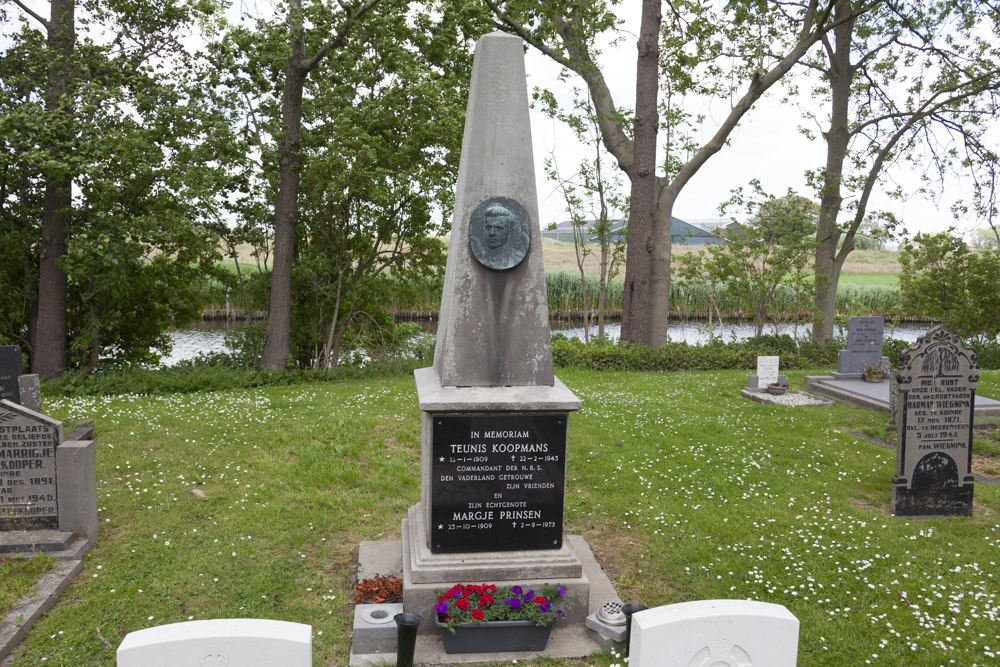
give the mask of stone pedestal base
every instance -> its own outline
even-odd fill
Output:
[[[953,482],[949,485],[937,485],[920,488],[914,487],[907,489],[905,481],[894,480],[892,487],[892,513],[896,516],[972,516],[974,486],[970,478],[966,484],[959,486]]]
[[[564,539],[562,548],[554,550],[446,554],[432,554],[419,536],[423,534],[422,511],[419,504],[409,509],[409,518],[404,520],[402,526],[403,576],[403,603],[405,611],[421,614],[423,621],[419,630],[421,634],[437,632],[433,623],[433,607],[438,601],[438,591],[446,589],[457,583],[473,584],[490,583],[501,587],[519,585],[526,588],[539,588],[544,585],[562,585],[567,591],[557,606],[566,613],[560,623],[583,624],[590,611],[590,580],[584,571],[583,564],[570,539]]]

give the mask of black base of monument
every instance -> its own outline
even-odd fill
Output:
[[[971,476],[964,485],[960,486],[953,481],[948,485],[917,485],[907,488],[905,480],[893,479],[892,496],[892,512],[896,516],[973,516],[973,495],[974,487]]]

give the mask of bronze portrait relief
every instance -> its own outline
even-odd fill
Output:
[[[471,251],[476,260],[488,268],[496,270],[506,270],[517,266],[527,254],[530,244],[530,232],[528,215],[523,206],[513,198],[496,196],[484,199],[475,207],[470,217],[469,228],[469,242]]]

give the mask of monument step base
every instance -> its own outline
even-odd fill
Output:
[[[421,513],[411,508],[410,520],[402,520],[403,572],[403,603],[405,611],[419,614],[424,618],[418,632],[422,634],[438,632],[433,623],[433,606],[438,602],[439,592],[457,583],[471,584],[488,583],[503,587],[518,585],[528,588],[540,588],[546,585],[561,585],[567,590],[556,606],[565,612],[564,621],[568,624],[583,624],[587,615],[591,612],[591,584],[584,566],[570,542],[579,542],[593,560],[585,541],[575,536],[564,536],[564,549],[573,549],[572,554],[579,566],[579,576],[568,576],[557,569],[546,572],[543,564],[532,564],[528,559],[538,556],[544,559],[544,552],[511,552],[492,554],[498,557],[507,556],[511,562],[498,565],[493,557],[485,564],[470,568],[468,563],[460,564],[455,560],[456,568],[450,575],[444,568],[436,568],[434,582],[416,581],[415,564],[412,555],[413,525],[411,521]],[[474,553],[453,555],[473,558],[480,555]],[[594,560],[592,567],[603,573]]]
[[[42,551],[47,552],[58,552],[67,550],[73,541],[75,533],[66,531],[52,530],[29,530],[25,531],[0,532],[0,554],[35,553]]]
[[[414,655],[414,664],[426,667],[434,667],[459,664],[509,664],[515,661],[519,662],[541,657],[558,659],[583,658],[603,650],[601,645],[594,637],[593,632],[580,624],[563,624],[560,620],[554,628],[544,651],[538,652],[500,652],[453,654],[446,653],[439,632],[418,635]],[[370,665],[396,665],[396,651],[386,653],[366,654],[351,654],[349,663],[351,667],[366,667]]]
[[[969,483],[962,486],[955,486],[928,490],[912,488],[908,489],[903,485],[898,486],[894,485],[892,489],[892,513],[896,516],[914,517],[961,516],[973,516],[973,484]]]
[[[403,545],[408,572],[413,583],[420,584],[436,584],[441,589],[442,584],[460,582],[464,583],[533,580],[564,581],[580,577],[584,571],[580,558],[564,535],[561,547],[557,549],[432,554],[426,543],[427,528],[424,524],[424,514],[421,502],[409,508],[408,518],[403,520]]]

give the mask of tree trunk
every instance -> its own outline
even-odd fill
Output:
[[[630,204],[621,336],[622,340],[644,345],[650,345],[650,329],[657,304],[652,302],[651,275],[655,276],[654,246],[652,233],[656,190],[656,143],[658,127],[657,95],[659,84],[659,35],[662,16],[659,0],[643,0],[637,60],[636,103],[634,126],[634,161],[629,176],[631,181]],[[667,255],[669,264],[669,245]]]
[[[282,107],[282,116],[284,133],[279,143],[279,183],[275,213],[274,248],[265,346],[262,355],[262,367],[274,371],[283,373],[291,353],[291,282],[298,211],[298,196],[300,183],[299,166],[301,162],[299,138],[301,125],[303,92],[307,71],[304,66],[304,44],[301,30],[298,30],[286,68]]]
[[[816,233],[817,245],[814,267],[815,275],[814,299],[815,313],[813,324],[812,337],[815,342],[825,347],[832,341],[835,318],[836,291],[843,259],[837,260],[837,246],[841,233],[836,221],[842,204],[841,183],[849,139],[848,117],[851,88],[854,71],[850,61],[850,52],[854,20],[846,21],[834,29],[834,48],[827,73],[831,91],[831,124],[825,135],[827,146],[827,158]],[[834,16],[843,16],[851,11],[846,0],[838,0]]]
[[[667,339],[671,269],[672,211],[678,192],[674,187],[659,187],[656,192],[654,203],[653,234],[652,232],[653,247],[650,268],[650,314],[648,324],[649,344],[654,347],[666,345]]]
[[[67,276],[58,264],[67,253],[68,214],[72,203],[72,174],[67,170],[46,176],[42,221],[42,237],[40,251],[37,317],[33,338],[32,371],[44,378],[53,378],[61,374],[67,368]],[[47,77],[46,108],[50,113],[61,112],[71,116],[73,111],[72,62],[75,37],[74,0],[52,0],[50,19],[48,25],[48,44],[51,59]],[[67,131],[62,138],[65,143],[52,149],[69,151],[73,133]]]

